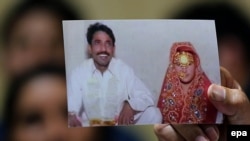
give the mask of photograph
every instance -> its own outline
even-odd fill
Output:
[[[207,92],[208,88],[212,83],[220,85],[221,83],[217,40],[216,35],[215,24],[213,20],[145,20],[63,20],[63,32],[65,56],[67,88],[68,120],[68,127],[110,126],[146,125],[160,123],[198,124],[207,124],[222,123],[223,118],[221,113],[217,111],[208,99]]]

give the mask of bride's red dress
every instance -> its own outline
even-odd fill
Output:
[[[215,123],[217,114],[217,110],[214,107],[209,101],[207,95],[207,90],[211,82],[203,71],[200,64],[200,60],[198,55],[190,42],[178,42],[173,44],[170,54],[170,63],[167,70],[162,87],[160,96],[158,102],[158,106],[162,114],[163,118],[163,123]],[[184,91],[181,87],[181,83],[178,76],[177,72],[174,67],[174,55],[180,51],[185,51],[190,53],[193,55],[195,66],[195,75],[187,91]]]

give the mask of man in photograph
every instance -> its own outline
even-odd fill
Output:
[[[68,83],[68,104],[69,126],[71,127],[82,126],[82,120],[92,120],[92,115],[99,114],[113,114],[114,109],[110,107],[116,107],[115,111],[114,124],[110,125],[122,125],[145,124],[161,123],[162,119],[161,113],[154,103],[154,97],[148,89],[138,77],[134,73],[130,67],[120,60],[114,57],[115,49],[115,37],[112,30],[106,25],[100,23],[96,23],[89,26],[86,34],[88,45],[88,52],[91,58],[87,59],[74,70],[73,70]],[[90,126],[95,125],[106,125],[103,121],[92,123],[89,122]],[[97,107],[101,103],[104,105],[102,110],[90,106],[88,105],[93,105]],[[103,111],[104,108],[107,111]]]

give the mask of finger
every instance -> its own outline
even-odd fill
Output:
[[[134,116],[131,116],[129,119],[129,124],[134,124]]]
[[[202,129],[203,128],[201,128],[196,124],[174,124],[172,125],[174,128],[185,140],[190,141],[195,141],[193,140],[198,141],[198,140],[201,141],[206,141],[210,140],[208,138]]]
[[[216,125],[203,124],[199,126],[201,127],[208,138],[209,140],[214,141],[218,141],[219,139],[219,137],[220,133],[218,128],[217,125]]]
[[[125,115],[123,119],[123,124],[126,125],[130,125],[128,124],[129,122],[129,121],[127,117]]]
[[[229,71],[222,67],[220,68],[221,72],[221,85],[232,89],[237,89],[242,90],[241,87],[237,81],[235,80],[234,79],[231,75]]]
[[[118,118],[118,125],[122,125],[122,123],[123,119],[122,118],[124,117],[120,114]]]
[[[184,137],[183,139],[182,136],[179,135],[170,124],[155,124],[154,127],[154,131],[159,141],[184,141]]]
[[[234,80],[229,71],[222,67],[220,67],[221,79],[221,85],[229,88],[235,88],[234,85]]]
[[[226,115],[228,119],[231,124],[249,124],[250,122],[249,115],[250,117],[249,108],[250,106],[249,101],[247,97],[241,90],[237,89],[231,89],[221,86],[213,84],[209,86],[208,91],[208,96],[211,102],[218,110],[219,111]]]
[[[127,116],[126,115],[125,120],[126,125],[128,125],[132,124],[133,120],[131,120],[131,116]]]
[[[70,127],[80,127],[81,126],[81,122],[76,119],[72,119],[70,122]]]
[[[125,115],[124,113],[123,120],[123,124],[128,125],[130,125],[134,123],[134,116],[132,114],[126,113]]]
[[[79,121],[75,115],[71,115],[73,116],[68,116],[68,120],[70,128],[71,127],[78,127],[82,126],[80,121]]]
[[[129,123],[130,121],[128,117],[122,114],[121,115],[120,117],[119,115],[119,125],[129,125]]]
[[[121,121],[121,125],[128,125],[129,124],[129,120],[126,114],[122,114],[122,116],[120,117],[122,117]]]

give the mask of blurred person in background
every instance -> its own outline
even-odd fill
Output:
[[[40,65],[49,64],[64,67],[64,52],[63,43],[62,24],[62,20],[78,19],[78,14],[72,10],[70,6],[62,1],[56,0],[51,1],[49,0],[24,0],[19,3],[11,10],[6,19],[2,28],[1,37],[3,45],[3,62],[4,64],[2,68],[5,74],[1,81],[7,85],[8,80],[21,75],[27,71]],[[5,92],[4,85],[3,88],[0,92],[1,98],[0,107],[1,107],[0,111],[2,114],[2,103],[4,103]]]
[[[65,66],[64,59],[63,36],[62,31],[62,20],[75,20],[79,18],[76,12],[72,10],[70,6],[62,1],[56,0],[52,1],[48,0],[26,0],[16,7],[15,7],[6,20],[3,29],[3,43],[5,59],[5,68],[9,76],[12,77],[20,75],[26,71],[42,64],[49,64],[57,66]]]
[[[31,69],[35,68],[40,65],[49,64],[56,66],[64,67],[64,52],[63,43],[62,24],[62,20],[69,20],[78,19],[78,16],[76,12],[72,10],[70,6],[65,3],[61,1],[37,0],[36,1],[30,0],[20,1],[20,4],[13,8],[5,21],[3,28],[2,34],[4,57],[4,65],[3,69],[5,69],[7,74],[7,78],[14,79],[22,75]],[[93,132],[88,129],[79,130],[75,129],[72,131],[65,130],[68,132],[77,132],[75,134],[90,134],[86,132]],[[15,126],[18,127],[25,127],[25,119],[14,118],[12,123],[19,123],[24,126]],[[55,124],[51,123],[51,127],[57,128],[60,130],[64,130],[68,128],[66,123],[64,128],[61,124]],[[41,117],[30,117],[36,119],[26,119],[26,125],[32,125],[32,123],[38,123],[36,118],[43,118]],[[61,97],[55,95],[54,100],[62,100],[64,97],[63,92]],[[51,115],[51,120],[56,119],[60,119],[59,121],[63,121],[58,116]],[[44,83],[40,85],[38,90],[37,88],[37,94],[46,84]],[[25,132],[19,132],[18,135],[20,136],[25,135],[26,130],[22,130]],[[1,104],[4,104],[4,98],[5,96],[1,96]],[[46,108],[44,104],[40,104],[40,108]],[[5,130],[5,126],[1,126],[1,130]],[[5,108],[9,109],[9,105],[7,103]],[[53,134],[54,131],[48,131],[49,134]],[[5,124],[5,120],[3,123],[1,120],[1,124]],[[15,99],[19,100],[20,96]],[[13,91],[16,89],[12,87]],[[5,94],[4,91],[1,95]],[[37,139],[41,138],[37,136]],[[65,103],[66,105],[66,98]]]
[[[28,71],[20,77],[13,80],[11,84],[8,89],[7,98],[4,114],[4,122],[6,129],[5,133],[7,141],[37,141],[35,140],[43,141],[54,141],[58,140],[62,141],[66,140],[75,141],[97,141],[101,140],[105,136],[102,136],[101,128],[74,128],[69,129],[67,126],[67,112],[66,89],[66,81],[64,69],[57,68],[51,67],[44,67],[29,71]]]
[[[217,33],[219,53],[220,65],[226,68],[232,75],[240,84],[245,92],[250,99],[250,66],[249,62],[250,56],[250,26],[248,21],[241,12],[235,7],[229,4],[223,3],[204,3],[202,4],[194,5],[189,7],[185,10],[180,11],[174,18],[181,19],[204,19],[215,20],[215,24]]]
[[[37,0],[36,1],[30,0],[22,1],[11,10],[7,18],[4,22],[1,33],[1,37],[3,45],[3,60],[4,64],[2,68],[6,74],[1,78],[3,82],[7,85],[8,80],[12,79],[21,75],[30,69],[31,69],[43,64],[49,64],[64,67],[64,50],[63,45],[62,24],[62,20],[78,19],[77,13],[70,8],[67,4],[61,1]],[[0,108],[1,117],[2,119],[2,106],[4,102],[5,94],[5,89],[4,85],[0,92],[1,98],[0,104],[1,110]]]

